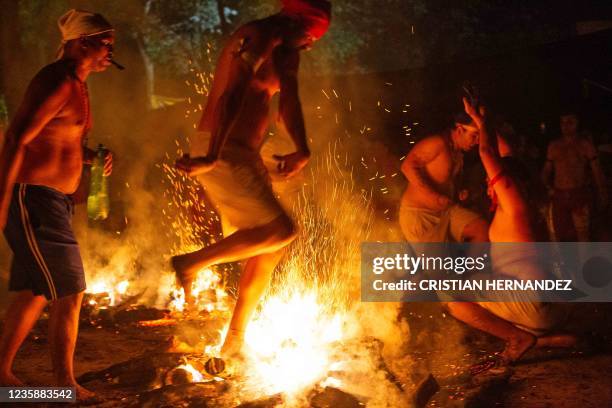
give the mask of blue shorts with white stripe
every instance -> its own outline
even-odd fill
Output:
[[[72,229],[73,204],[70,198],[61,192],[45,186],[22,184],[16,184],[13,191],[7,223],[4,233],[8,243],[14,254],[10,275],[9,290],[14,291],[31,290],[34,295],[44,295],[49,301],[84,291],[86,287],[83,265],[78,244]]]

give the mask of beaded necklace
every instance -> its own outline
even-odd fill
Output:
[[[83,144],[86,145],[86,135],[89,129],[90,111],[90,106],[89,101],[87,84],[83,81],[77,80],[79,84],[81,108],[84,122],[83,125],[83,131],[82,136]]]

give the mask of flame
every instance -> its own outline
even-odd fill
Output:
[[[116,305],[117,301],[127,294],[130,284],[128,280],[123,280],[117,283],[112,283],[112,275],[108,276],[103,276],[99,275],[93,283],[89,285],[86,291],[88,293],[96,295],[106,294],[109,300],[107,305],[112,306]],[[97,305],[96,300],[90,298],[89,305]]]
[[[203,375],[190,364],[186,363],[177,367],[177,369],[182,369],[186,371],[191,374],[193,383],[194,382],[202,382],[204,379]]]
[[[195,309],[199,311],[204,310],[208,312],[215,310],[228,310],[228,303],[227,294],[221,286],[221,277],[211,269],[205,268],[198,272],[198,274],[192,286],[192,294],[195,299]],[[170,306],[171,310],[179,312],[185,311],[186,303],[183,288],[174,287],[171,291],[171,299]]]
[[[129,286],[129,281],[125,280],[123,280],[116,285],[116,292],[122,295],[126,294]]]
[[[326,378],[328,373],[334,363],[331,358],[334,343],[343,339],[343,316],[339,314],[326,314],[315,293],[295,293],[287,297],[274,296],[265,302],[260,314],[248,327],[245,337],[245,343],[250,361],[250,368],[254,372],[252,381],[260,388],[269,394],[281,392],[288,394],[294,394]]]
[[[334,377],[330,376],[320,384],[322,388],[323,387],[326,387],[341,388],[343,384],[342,381]]]
[[[303,406],[299,401],[316,385],[326,386],[350,387],[334,374],[346,366],[351,358],[343,346],[359,335],[357,318],[352,307],[359,298],[360,244],[368,239],[373,217],[370,194],[356,188],[352,181],[351,170],[339,161],[342,144],[336,143],[320,158],[313,161],[309,180],[302,187],[294,205],[292,213],[297,225],[301,225],[301,232],[291,245],[273,280],[269,295],[261,304],[260,311],[248,325],[245,335],[245,350],[248,360],[249,388],[267,394],[283,393],[288,400],[287,406]]]
[[[98,281],[93,284],[90,287],[88,291],[90,293],[96,294],[107,293],[109,292],[109,287],[106,282],[102,281]]]
[[[283,393],[295,397],[314,386],[350,387],[350,380],[332,373],[356,368],[348,356],[337,349],[354,335],[346,326],[358,326],[351,312],[351,302],[358,298],[359,244],[367,240],[373,221],[372,199],[374,192],[388,193],[387,181],[398,174],[379,173],[376,158],[361,158],[361,167],[376,174],[371,178],[353,171],[354,166],[348,161],[352,151],[339,140],[328,144],[327,151],[311,162],[310,173],[305,176],[294,207],[294,217],[303,230],[300,236],[290,247],[269,295],[262,303],[259,312],[250,323],[245,334],[245,349],[247,353],[246,386],[259,397],[263,394]],[[174,169],[170,155],[166,154],[166,162],[156,165],[164,171],[166,188],[163,195],[168,199],[162,222],[169,235],[169,255],[190,252],[214,242],[222,237],[218,225],[220,221],[211,208],[206,208],[197,182]],[[221,267],[200,270],[193,285],[197,311],[228,311],[230,303],[222,280],[228,270]],[[173,312],[184,312],[186,307],[183,289],[175,288],[175,275],[167,269],[160,277],[159,297]],[[108,293],[113,299],[128,292],[130,285],[128,279],[115,283],[107,278],[90,285],[93,293]],[[198,95],[207,95],[211,76],[198,73],[193,85]],[[191,372],[195,381],[202,381],[202,374],[188,363],[179,367]],[[221,344],[207,344],[203,350],[206,355],[218,355]],[[172,157],[182,156],[184,143],[176,139],[177,151]],[[199,114],[203,107],[192,105],[186,115]],[[173,319],[161,319],[152,324],[172,324]],[[113,276],[113,272],[108,270],[100,274],[106,277]],[[356,183],[365,179],[367,184],[358,188]],[[361,135],[372,130],[365,125]],[[225,339],[226,326],[219,337]],[[126,265],[122,271],[133,271]],[[335,100],[341,100],[334,91]]]

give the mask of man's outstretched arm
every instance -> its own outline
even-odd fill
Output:
[[[310,156],[310,152],[306,137],[306,133],[302,109],[299,94],[297,77],[299,65],[299,55],[298,51],[293,51],[286,58],[285,64],[281,68],[281,88],[279,102],[279,117],[290,136],[296,148],[296,152],[288,155],[281,156],[275,155],[275,159],[279,161],[279,172],[288,177],[293,175],[300,171],[306,164]]]
[[[422,140],[414,146],[402,163],[401,170],[410,184],[417,186],[419,190],[426,200],[432,203],[432,207],[446,208],[451,203],[451,198],[439,192],[437,187],[427,173],[427,165],[438,157],[444,148],[444,141],[438,137],[430,137]]]
[[[37,137],[46,124],[58,113],[68,100],[70,93],[70,84],[66,79],[53,78],[48,75],[40,74],[30,84],[23,101],[7,131],[4,144],[0,153],[0,229],[3,229],[6,223],[6,219],[13,186],[22,166],[25,146]]]

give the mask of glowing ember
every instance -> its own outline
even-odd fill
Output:
[[[138,326],[143,327],[153,327],[170,326],[174,326],[178,323],[175,319],[169,318],[161,318],[163,319],[151,320],[147,320],[138,322]]]

